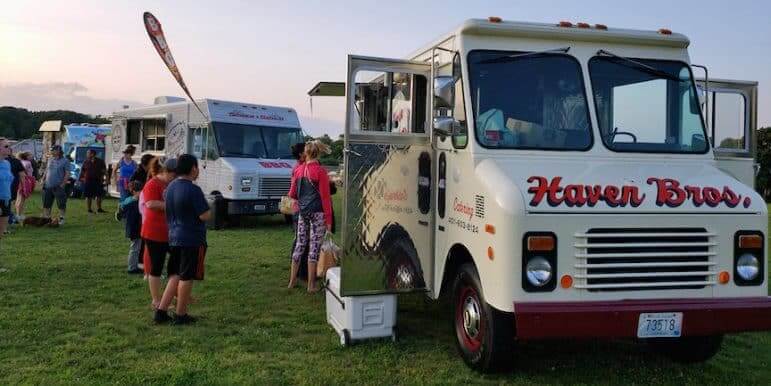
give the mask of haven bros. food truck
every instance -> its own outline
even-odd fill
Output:
[[[226,219],[234,220],[243,215],[277,214],[279,199],[289,191],[291,172],[295,162],[290,153],[290,145],[304,140],[298,117],[295,109],[207,99],[196,101],[207,117],[202,116],[193,103],[180,98],[158,97],[153,106],[141,108],[123,110],[113,113],[112,150],[112,164],[117,163],[127,145],[134,145],[138,149],[135,159],[146,153],[162,156],[174,157],[188,152],[199,158],[200,173],[197,183],[213,201],[214,225],[220,227]]]
[[[312,96],[346,96],[345,198],[340,292],[345,297],[424,290],[430,298],[451,297],[458,349],[468,365],[483,372],[507,364],[517,340],[560,338],[632,338],[647,342],[674,359],[685,362],[707,360],[720,349],[723,334],[771,329],[771,310],[766,275],[767,206],[753,189],[757,84],[747,82],[697,80],[688,55],[689,39],[668,30],[636,31],[582,23],[539,24],[490,20],[469,20],[405,60],[349,56],[347,83],[321,82],[308,93]]]

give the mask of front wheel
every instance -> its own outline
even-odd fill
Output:
[[[486,303],[477,271],[473,264],[464,264],[460,268],[453,287],[454,313],[453,323],[459,352],[467,365],[473,369],[482,372],[491,372],[505,370],[510,367],[512,347],[514,343],[513,338],[514,323],[511,315],[497,310]]]
[[[721,348],[723,339],[723,335],[718,335],[714,336],[701,336],[685,337],[670,339],[665,338],[652,340],[650,343],[654,350],[663,354],[678,363],[689,364],[705,362],[715,356]]]

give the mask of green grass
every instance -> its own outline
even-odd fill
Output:
[[[34,383],[47,384],[166,383],[170,384],[215,383],[304,384],[414,384],[418,383],[605,384],[771,384],[771,332],[728,336],[721,354],[706,364],[691,366],[676,365],[629,341],[567,342],[528,343],[517,350],[515,370],[510,373],[484,376],[469,370],[457,356],[445,305],[426,301],[421,295],[399,296],[400,342],[375,341],[343,349],[325,320],[323,295],[309,296],[302,290],[286,290],[288,247],[292,234],[279,217],[261,219],[248,227],[234,230],[211,232],[206,281],[196,284],[194,295],[198,300],[190,312],[201,317],[198,324],[181,328],[151,325],[147,282],[124,273],[128,243],[119,224],[108,215],[85,215],[83,201],[73,200],[66,226],[60,229],[18,229],[0,243],[0,265],[10,270],[0,275],[0,384]],[[34,196],[29,213],[39,211],[39,196]],[[108,200],[105,209],[113,211],[117,202]]]

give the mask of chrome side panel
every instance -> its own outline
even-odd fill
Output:
[[[426,289],[426,283],[433,283],[432,237],[433,221],[431,149],[427,144],[409,145],[399,145],[375,143],[356,143],[350,145],[346,160],[346,181],[343,232],[344,258],[340,261],[343,273],[341,287],[344,296],[391,292],[406,292]]]

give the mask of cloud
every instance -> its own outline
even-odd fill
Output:
[[[92,115],[105,115],[121,109],[123,105],[129,105],[135,108],[144,104],[138,102],[119,99],[99,99],[87,95],[88,88],[77,82],[48,82],[46,83],[0,83],[0,106],[11,106],[23,108],[34,111],[49,110],[69,110]]]

